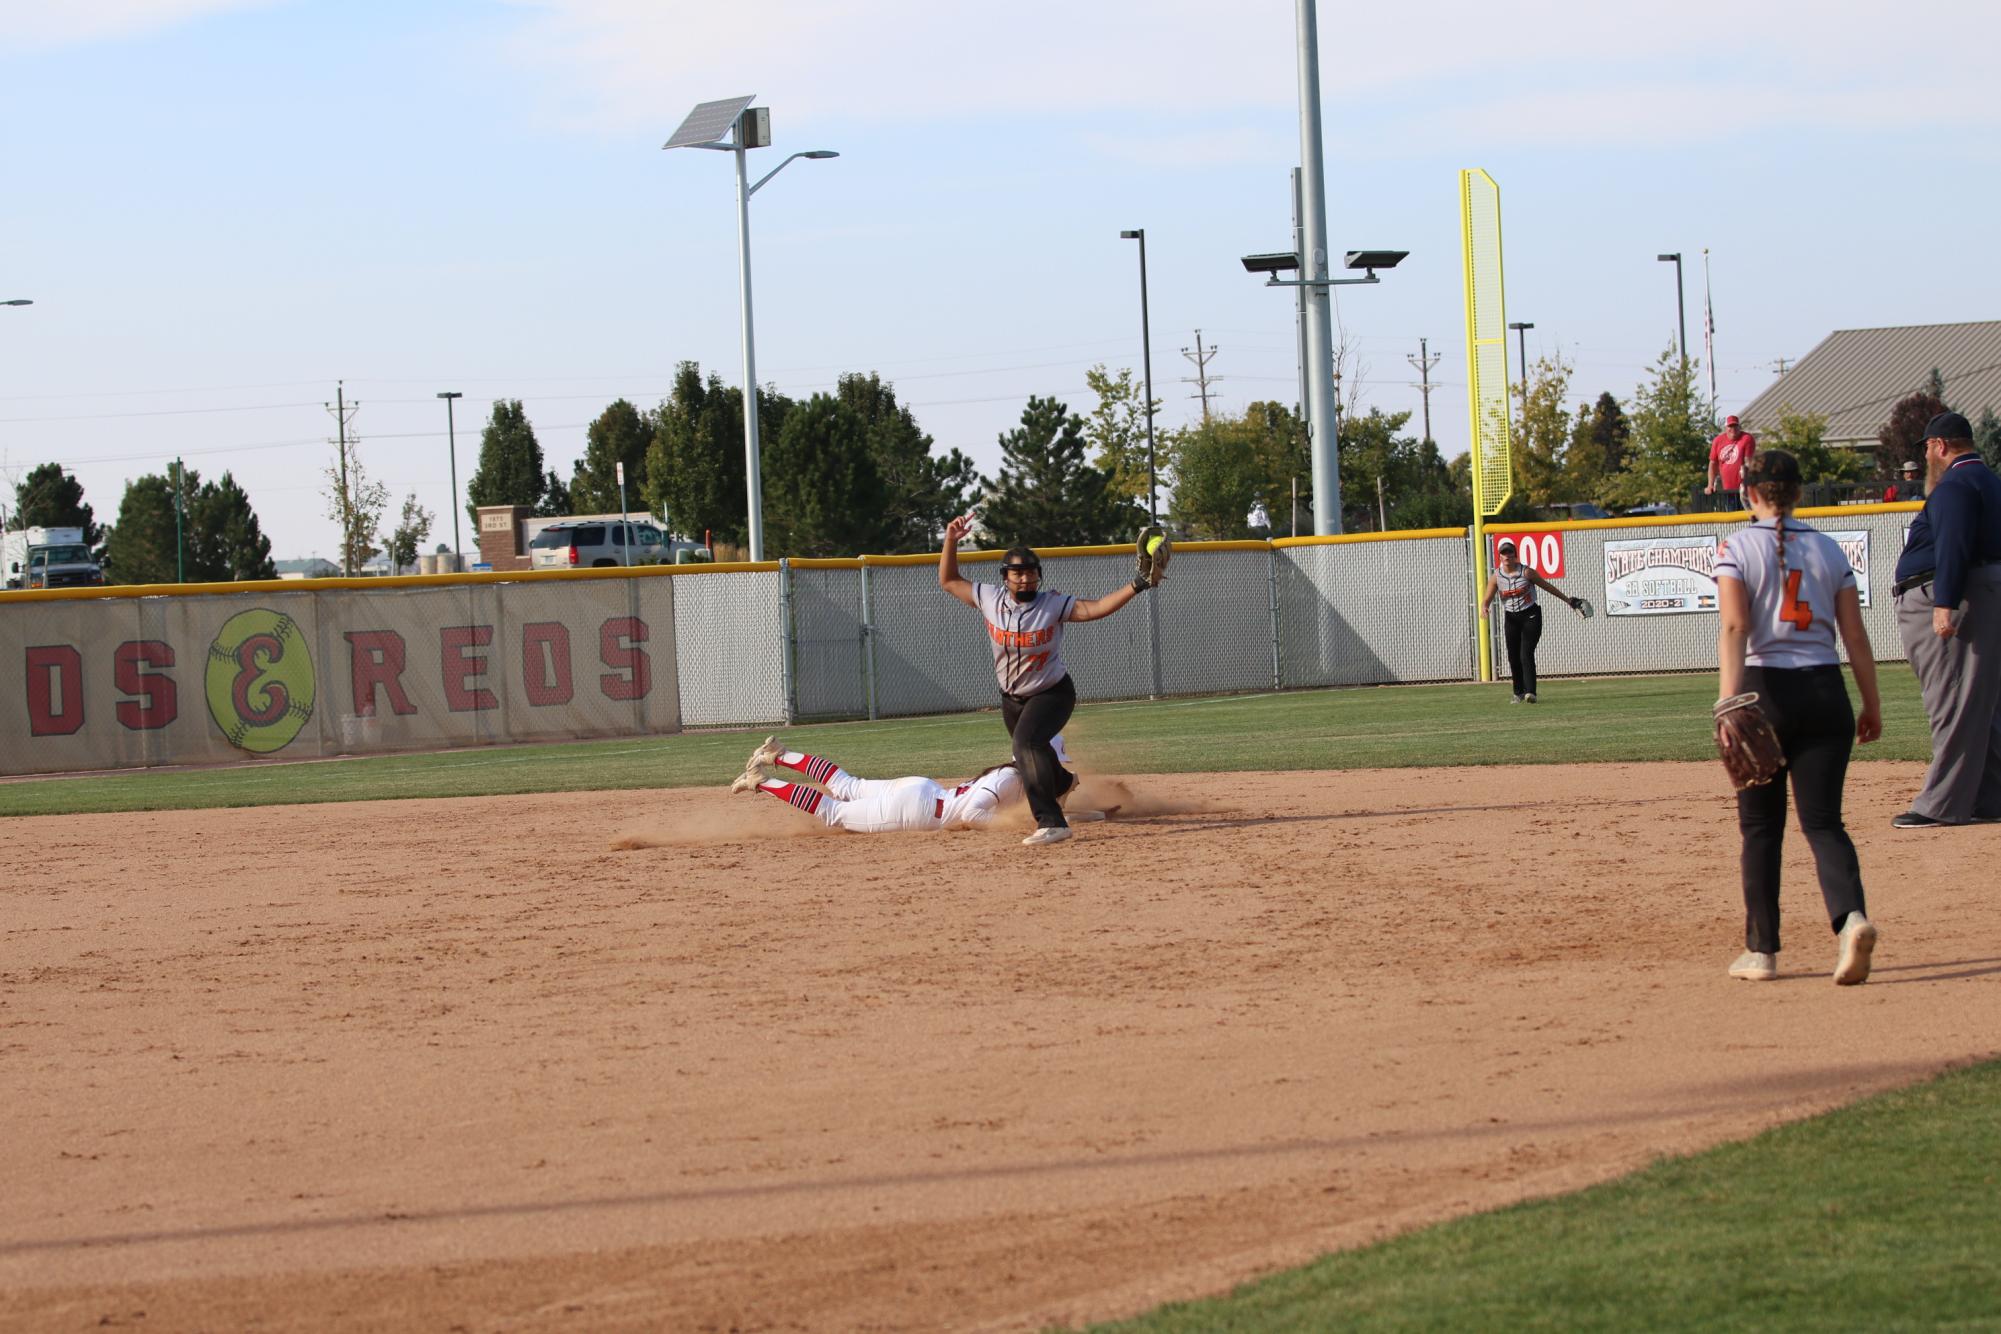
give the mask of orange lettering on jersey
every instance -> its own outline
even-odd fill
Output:
[[[1787,573],[1778,620],[1791,623],[1798,631],[1807,631],[1813,624],[1813,611],[1810,603],[1798,600],[1798,592],[1801,585],[1803,571],[1793,570]]]
[[[1011,631],[988,623],[987,628],[991,639],[997,645],[1014,648],[1030,648],[1049,643],[1054,637],[1055,631],[1053,627],[1034,631]]]

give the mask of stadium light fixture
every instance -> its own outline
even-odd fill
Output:
[[[0,301],[0,305],[15,307],[22,307],[34,304],[32,299],[9,299],[4,301]]]
[[[832,150],[812,150],[793,153],[754,183],[748,181],[746,151],[771,145],[769,108],[751,107],[755,94],[697,104],[662,149],[695,148],[733,152],[736,162],[741,302],[741,338],[744,366],[743,387],[749,551],[751,561],[764,560],[759,423],[754,353],[754,334],[748,204],[752,196],[795,159],[827,160],[840,155]]]

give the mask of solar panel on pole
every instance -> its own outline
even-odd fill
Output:
[[[740,116],[755,98],[755,94],[697,104],[662,148],[667,149],[689,146],[705,146],[725,142]]]

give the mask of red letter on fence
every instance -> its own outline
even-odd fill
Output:
[[[536,706],[568,704],[574,697],[569,633],[566,625],[559,622],[526,623],[522,633],[522,661],[524,690],[530,704]]]
[[[114,656],[114,680],[118,689],[128,695],[139,696],[138,700],[121,700],[114,710],[118,720],[127,730],[157,730],[170,725],[177,717],[177,686],[172,678],[145,669],[174,667],[175,659],[172,647],[163,641],[129,641],[119,645]]]
[[[351,648],[351,678],[354,713],[371,717],[375,711],[375,693],[378,686],[387,693],[393,712],[398,715],[414,714],[418,710],[408,699],[400,681],[405,665],[405,644],[401,635],[393,630],[347,632],[344,636]]]
[[[491,644],[495,632],[491,625],[442,627],[440,631],[442,663],[442,683],[448,710],[456,712],[476,711],[498,708],[498,701],[493,692],[483,686],[469,686],[468,682],[484,676],[489,662],[485,656],[468,656],[465,651],[468,647],[483,647]]]
[[[84,722],[81,654],[70,645],[34,646],[26,648],[27,698],[32,736],[71,735],[80,730]],[[54,701],[59,684],[61,711],[55,712]]]
[[[630,646],[648,642],[649,630],[644,621],[631,617],[610,618],[602,624],[600,635],[600,657],[604,665],[615,669],[615,673],[601,675],[600,684],[605,697],[612,700],[645,699],[651,688],[650,658],[644,650]]]

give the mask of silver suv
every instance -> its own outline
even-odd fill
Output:
[[[665,534],[651,522],[610,520],[552,524],[542,529],[529,544],[532,569],[608,567],[657,563],[670,559]]]

